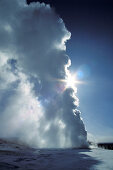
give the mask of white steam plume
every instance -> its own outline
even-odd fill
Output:
[[[88,146],[87,141],[87,134],[82,120],[80,117],[80,112],[76,109],[78,100],[75,95],[75,89],[71,88],[65,88],[66,83],[58,80],[64,79],[68,76],[69,58],[66,54],[66,48],[65,43],[70,37],[70,32],[68,32],[62,20],[49,5],[42,4],[38,2],[27,5],[25,1],[15,0],[0,0],[0,137],[16,137],[32,146],[41,147],[83,147]]]

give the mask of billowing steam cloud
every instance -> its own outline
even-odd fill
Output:
[[[76,109],[78,100],[75,96],[75,89],[69,88],[65,88],[67,82],[59,80],[65,80],[68,75],[69,58],[66,54],[65,42],[70,38],[70,34],[65,27],[64,23],[50,6],[43,3],[32,3],[28,6],[25,1],[17,0],[0,0],[0,137],[16,137],[20,140],[25,142],[33,146],[42,147],[78,147],[87,146],[87,134],[83,122],[80,117],[80,112]]]

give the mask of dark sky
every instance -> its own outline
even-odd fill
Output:
[[[54,7],[56,11],[59,15],[64,21],[67,28],[72,34],[71,40],[67,42],[67,53],[70,57],[72,61],[72,65],[71,69],[73,73],[75,71],[82,72],[82,76],[77,77],[87,82],[87,85],[78,85],[78,96],[80,100],[80,108],[83,113],[82,116],[84,119],[88,132],[98,136],[100,135],[104,137],[109,136],[113,136],[113,122],[112,124],[113,116],[113,1],[111,0],[66,0],[41,0],[38,2],[44,2]],[[28,4],[29,3],[35,0],[28,0]]]

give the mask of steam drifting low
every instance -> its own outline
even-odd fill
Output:
[[[87,141],[87,134],[82,120],[80,117],[80,111],[77,110],[78,100],[75,95],[76,91],[75,88],[69,87],[66,88],[66,81],[59,81],[68,78],[69,70],[70,60],[66,53],[66,49],[65,42],[70,39],[71,34],[67,30],[62,20],[49,5],[37,2],[27,5],[25,1],[17,0],[0,0],[0,137],[15,137],[24,142],[30,145],[43,148],[44,147],[79,147],[88,146]]]

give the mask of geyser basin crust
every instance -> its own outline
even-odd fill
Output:
[[[109,150],[99,149],[72,149],[34,149],[22,144],[18,144],[15,142],[8,141],[4,140],[0,140],[0,168],[3,169],[27,169],[36,170],[38,167],[38,170],[46,170],[50,169],[55,170],[62,170],[60,169],[71,170],[79,169],[88,170],[101,170],[112,169],[113,165],[112,160],[113,156],[113,152]]]

